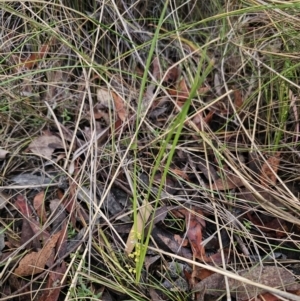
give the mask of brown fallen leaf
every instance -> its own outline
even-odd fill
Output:
[[[115,110],[117,115],[120,119],[120,120],[124,122],[126,120],[127,116],[127,111],[125,105],[125,100],[120,97],[117,93],[113,92],[112,91],[112,95],[114,102]]]
[[[61,265],[62,266],[57,266],[54,270],[49,273],[49,275],[47,283],[47,290],[40,296],[39,301],[57,301],[62,287],[62,283],[61,282],[66,271],[66,265],[64,261],[63,261]]]
[[[54,230],[54,231],[61,230],[63,223],[66,218],[66,213],[62,204],[62,203],[63,202],[58,199],[53,199],[55,200],[51,200],[50,203],[49,208],[50,206],[51,215],[53,216],[53,220],[52,227]]]
[[[280,299],[276,296],[273,295],[269,293],[263,293],[265,294],[261,294],[259,297],[259,300],[262,301],[280,301]]]
[[[20,243],[23,247],[27,249],[36,248],[36,249],[41,247],[41,244],[38,237],[33,238],[35,234],[30,226],[30,222],[27,219],[23,218],[22,223],[22,229],[21,234]]]
[[[44,58],[49,49],[49,45],[45,44],[44,46],[43,44],[39,52],[34,52],[30,54],[25,58],[20,57],[22,56],[17,55],[13,55],[12,54],[11,59],[14,64],[14,70],[17,72],[21,72],[22,70],[26,70],[33,69],[38,64],[40,60]]]
[[[193,120],[192,120],[195,125],[196,125],[198,129],[203,130],[204,125],[209,124],[211,121],[215,113],[214,109],[210,110],[208,114],[204,117],[203,114],[204,114],[202,110],[195,114]]]
[[[11,291],[11,293],[16,291],[25,286],[25,280],[19,277],[18,277],[12,273],[11,273],[8,279],[9,286]],[[31,298],[28,295],[30,290],[28,289],[30,288],[24,287],[26,288],[22,289],[21,294],[19,294],[23,297],[18,300],[22,301],[26,301]],[[1,292],[2,294],[2,289]],[[12,299],[11,297],[10,299]]]
[[[190,93],[188,87],[184,78],[182,78],[175,89],[169,89],[167,90],[170,95],[176,97],[176,101],[179,107],[182,107],[187,100],[189,96]]]
[[[258,266],[247,270],[246,269],[235,272],[242,277],[261,284],[268,286],[272,288],[279,287],[283,287],[285,290],[290,291],[296,290],[296,288],[300,285],[295,282],[296,278],[291,272],[283,268],[273,266],[269,266],[263,267]],[[226,289],[224,277],[223,275],[215,273],[196,284],[193,290],[195,292],[200,292],[205,290],[206,294],[214,296],[219,297],[226,294]],[[237,301],[241,301],[248,300],[259,295],[268,292],[261,288],[257,287],[253,285],[246,284],[241,281],[236,280],[231,278],[228,278],[231,296],[236,298]]]
[[[205,255],[205,250],[201,243],[202,243],[202,228],[206,226],[204,220],[200,221],[199,222],[199,218],[194,215],[189,216],[191,217],[186,217],[186,221],[188,229],[187,230],[187,236],[191,246],[192,251],[195,257],[201,259],[206,256]]]
[[[43,272],[45,268],[45,266],[48,260],[52,255],[53,254],[56,243],[61,234],[62,233],[58,232],[49,239],[46,243],[42,250],[41,250],[37,252],[32,252],[24,256],[19,263],[19,266],[15,269],[14,274],[18,276],[28,276],[37,274]]]
[[[139,67],[140,66],[136,66],[135,69],[134,74],[138,75],[136,76],[142,78],[144,73],[144,69]]]
[[[177,81],[179,77],[181,72],[179,68],[176,65],[175,67],[171,67],[166,74],[164,78],[164,81],[169,84],[175,84]]]
[[[196,266],[194,270],[193,269],[193,273],[192,277],[195,278],[202,280],[203,280],[210,276],[214,274],[215,273],[210,270],[204,268],[200,268]]]
[[[45,195],[44,191],[41,191],[34,197],[33,202],[34,209],[35,209],[38,216],[39,216],[40,220],[43,224],[45,223],[47,219],[45,207],[44,202]]]
[[[24,197],[22,195],[18,195],[16,201],[15,200],[15,205],[19,210],[23,216],[24,218],[24,222],[28,222],[32,231],[34,235],[37,235],[37,238],[41,237],[45,240],[49,239],[50,235],[49,234],[46,230],[42,230],[40,223],[34,218],[32,209],[31,208],[28,204]]]
[[[216,253],[211,256],[206,255],[204,246],[202,244],[202,230],[206,225],[204,218],[203,220],[204,213],[200,210],[195,208],[192,210],[182,209],[172,210],[172,212],[175,216],[180,218],[185,217],[187,228],[187,232],[186,234],[192,250],[193,256],[198,259],[204,262],[213,262],[217,264],[221,263],[222,261],[220,252]]]
[[[24,233],[23,235],[23,231],[22,232],[22,238],[25,234],[28,237],[24,242],[28,241],[33,235],[37,235],[36,240],[38,241],[40,237],[42,237],[44,241],[45,240],[49,239],[50,235],[46,230],[42,230],[40,223],[34,218],[33,213],[33,212],[30,206],[22,195],[18,195],[15,201],[15,205],[20,211],[23,216],[23,225],[22,229],[23,230],[24,228]],[[32,232],[31,232],[27,226],[28,225],[29,225]],[[25,226],[27,230],[25,230],[24,226]],[[40,245],[38,244],[37,248]]]
[[[236,109],[238,109],[242,107],[243,103],[243,99],[242,94],[240,90],[236,89],[236,91],[235,89],[233,93],[234,95],[234,105]]]
[[[187,181],[189,181],[189,178],[186,172],[177,168],[171,168],[170,166],[169,170],[176,175],[182,178]]]
[[[243,182],[240,177],[228,172],[224,178],[219,178],[213,182],[211,189],[216,190],[227,190],[236,188],[244,186]],[[210,187],[208,184],[207,188],[209,189]]]
[[[44,157],[50,159],[55,149],[59,149],[57,148],[63,149],[64,147],[63,143],[60,138],[54,135],[43,135],[45,136],[40,136],[36,138],[32,141],[28,147],[31,152],[33,153]]]
[[[188,246],[188,241],[187,239],[183,239],[180,235],[176,234],[174,235],[174,239],[178,245],[180,245],[184,247]]]
[[[183,77],[182,79],[178,84],[178,88],[179,94],[178,92],[177,99],[178,101],[180,106],[184,104],[188,98],[190,93],[190,92],[185,79]]]
[[[277,182],[276,176],[278,169],[280,161],[280,156],[281,152],[278,151],[272,156],[268,158],[267,162],[266,162],[262,165],[261,172],[261,184],[265,186],[266,187],[274,185],[276,185],[276,180]]]
[[[211,89],[211,88],[207,86],[202,86],[204,87],[200,87],[198,90],[198,93],[202,95],[210,91]]]
[[[108,124],[112,123],[110,121],[109,115],[104,113],[103,108],[114,109],[116,113],[120,120],[124,122],[128,115],[128,112],[126,108],[126,103],[124,99],[118,94],[112,91],[110,91],[104,88],[101,88],[97,89],[97,96],[98,104],[96,105],[94,110],[95,118],[100,119],[98,118],[103,118],[106,122]]]
[[[278,238],[286,237],[288,232],[288,228],[286,223],[287,222],[283,220],[276,217],[275,218],[271,218],[268,216],[255,213],[247,212],[246,214],[248,219],[261,231],[265,233],[269,233],[276,232],[274,233],[276,234],[271,236],[276,236]]]
[[[22,61],[23,66],[21,64],[19,67],[23,67],[24,66],[27,69],[33,69],[36,65],[46,54],[49,50],[49,45],[45,44],[43,45],[42,45],[39,52],[30,54],[26,59],[22,59],[20,58],[21,63]]]
[[[188,259],[192,259],[192,254],[190,250],[190,248],[188,248],[181,246],[178,242],[171,238],[173,236],[169,235],[166,235],[166,233],[161,233],[162,231],[155,228],[154,227],[152,234],[155,239],[157,239],[157,238],[162,242],[163,242],[166,247],[170,250],[176,254]]]
[[[31,69],[36,65],[38,60],[39,60],[39,56],[38,53],[34,53],[30,54],[26,59],[20,59],[20,61],[21,61],[23,65],[20,65],[21,69],[23,66],[23,68],[25,67],[27,69]]]

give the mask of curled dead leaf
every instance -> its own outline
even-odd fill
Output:
[[[126,104],[125,100],[118,94],[112,91],[110,91],[104,88],[99,88],[97,91],[97,99],[99,103],[97,107],[97,109],[95,118],[103,117],[101,118],[107,119],[103,112],[99,111],[100,107],[102,106],[102,107],[114,109],[117,115],[120,119],[121,121],[125,121],[127,117],[127,113]]]
[[[276,152],[273,156],[269,157],[267,161],[262,165],[261,172],[261,184],[265,186],[274,185],[276,184],[277,179],[276,174],[277,174],[280,161],[280,156],[281,152]]]
[[[44,191],[41,191],[34,197],[33,204],[35,211],[36,209],[37,214],[42,222],[45,223],[47,219],[45,207],[44,202],[45,195]]]
[[[37,274],[43,272],[46,264],[49,258],[53,255],[54,249],[58,239],[61,234],[62,233],[58,232],[49,239],[43,249],[37,252],[32,252],[24,256],[21,260],[18,267],[15,269],[14,274],[18,276],[28,276]]]
[[[114,102],[115,110],[117,114],[120,119],[120,120],[125,121],[125,120],[127,117],[127,111],[125,105],[125,100],[120,97],[119,95],[114,92],[112,92],[112,94]]]
[[[64,147],[62,140],[58,137],[54,135],[45,135],[36,138],[32,141],[28,147],[31,151],[32,153],[51,159],[51,157],[55,149],[59,149],[59,148],[63,149]]]

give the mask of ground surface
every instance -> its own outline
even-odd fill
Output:
[[[174,2],[156,3],[150,1],[133,3],[90,1],[83,5],[78,2],[15,2],[0,3],[1,20],[0,173],[0,273],[1,285],[0,300],[142,300],[242,300],[251,300],[259,295],[260,300],[299,300],[299,234],[300,230],[299,171],[299,26],[300,6],[295,2],[229,1],[213,1],[206,7],[192,0],[182,5]]]

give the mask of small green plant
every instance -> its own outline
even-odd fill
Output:
[[[63,123],[64,125],[71,120],[71,116],[69,111],[67,111],[69,110],[65,108],[63,111],[62,115],[61,116],[63,119]]]
[[[68,293],[69,297],[76,299],[84,299],[89,298],[97,300],[101,298],[102,294],[101,292],[95,293],[96,289],[94,286],[93,282],[88,279],[85,277],[79,274],[75,281],[71,277],[72,281],[72,284],[70,288]],[[73,263],[71,268],[72,274],[76,274],[78,270],[82,269],[83,270],[87,270],[87,262],[85,256],[77,252],[75,253],[71,253],[70,255],[70,259],[71,257]]]
[[[143,265],[150,239],[153,223],[155,211],[158,206],[160,197],[167,177],[176,148],[179,143],[181,134],[190,109],[192,98],[196,96],[198,90],[202,85],[213,68],[213,62],[209,60],[206,54],[206,48],[209,43],[202,46],[202,57],[199,62],[197,70],[191,86],[190,92],[181,110],[174,120],[172,121],[170,127],[166,131],[165,139],[161,139],[161,143],[159,152],[151,174],[149,186],[145,199],[149,200],[151,194],[151,190],[156,172],[160,169],[166,153],[168,150],[168,155],[164,164],[164,169],[158,190],[150,222],[148,233],[142,233],[141,239],[144,243],[140,252],[140,258],[137,262],[136,269],[136,281],[139,282]],[[138,201],[136,195],[133,201],[134,217],[134,224],[137,229],[137,207]],[[137,168],[135,165],[135,172],[134,185],[137,186]],[[204,70],[201,69],[205,66]]]
[[[252,223],[250,221],[246,220],[244,220],[243,223],[245,227],[247,230],[251,230],[252,228]]]
[[[9,106],[7,102],[8,101],[2,100],[0,100],[1,105],[0,106],[0,112],[9,112]]]
[[[70,239],[74,237],[75,235],[76,237],[76,233],[77,233],[75,228],[73,227],[71,223],[68,224],[68,229],[67,234],[68,232],[68,238]]]
[[[70,291],[70,297],[76,299],[83,298],[81,299],[86,300],[86,298],[94,298],[95,300],[99,300],[100,297],[101,299],[102,293],[95,293],[92,288],[87,286],[86,284],[86,280],[84,280],[82,276],[79,276],[77,281],[77,285],[76,288],[72,288]]]

